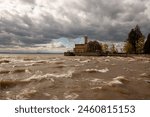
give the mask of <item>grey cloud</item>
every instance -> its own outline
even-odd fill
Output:
[[[24,3],[33,4],[35,4],[35,0],[20,0]]]
[[[138,23],[146,37],[149,30],[150,30],[149,25],[150,20],[148,15],[144,12],[149,8],[145,6],[148,4],[149,0],[137,0],[131,3],[125,2],[125,0],[84,0],[77,1],[73,0],[56,0],[58,1],[47,0],[49,4],[40,5],[36,2],[39,0],[20,0],[24,3],[20,4],[23,6],[25,2],[26,4],[34,6],[33,10],[31,6],[31,11],[21,11],[17,9],[13,9],[15,13],[9,12],[8,10],[4,11],[0,11],[7,16],[1,16],[0,23],[0,45],[14,45],[13,40],[22,46],[31,46],[35,44],[43,44],[51,42],[52,39],[57,39],[62,37],[71,38],[69,37],[75,38],[86,35],[93,39],[98,39],[102,41],[124,41],[127,37],[129,31]],[[59,7],[56,6],[59,4],[52,5],[51,2],[62,2],[62,5]],[[5,36],[4,34],[5,31]]]

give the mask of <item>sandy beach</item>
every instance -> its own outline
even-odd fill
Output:
[[[124,99],[130,100],[137,99],[141,100],[146,99],[150,99],[150,56],[141,56],[119,57],[97,57],[73,56],[71,57],[63,56],[63,54],[35,54],[25,55],[27,54],[10,55],[4,54],[6,55],[0,55],[0,99],[9,100],[13,99],[14,100],[27,99],[31,100],[35,99],[42,100],[48,99],[49,100],[61,100],[79,100],[77,99],[85,100],[89,100]]]

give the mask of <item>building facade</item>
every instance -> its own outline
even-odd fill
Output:
[[[85,53],[89,52],[87,53],[91,52],[95,53],[96,52],[102,52],[102,48],[100,44],[98,43],[100,42],[94,41],[89,41],[88,43],[88,37],[86,36],[84,37],[85,43],[83,44],[75,44],[74,53]]]

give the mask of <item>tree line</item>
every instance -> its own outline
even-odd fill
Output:
[[[131,30],[128,35],[128,37],[125,42],[124,46],[122,50],[124,53],[131,54],[150,54],[150,33],[148,34],[147,39],[145,42],[145,37],[142,33],[139,26],[137,24],[136,27],[132,29]],[[114,44],[111,44],[113,45],[109,48],[110,47],[106,44],[103,44],[102,47],[103,53],[118,53],[118,50],[116,49]]]

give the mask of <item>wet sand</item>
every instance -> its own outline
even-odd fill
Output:
[[[37,99],[51,99],[49,100],[59,99],[66,100],[71,99],[75,100],[76,99],[86,100],[89,99],[94,100],[117,99],[150,99],[150,56],[142,56],[120,57],[96,57],[74,56],[65,56],[57,54],[46,54],[40,55],[36,54],[30,55],[19,55],[0,55],[0,99],[9,100],[13,99],[15,100],[30,99],[28,100]]]

